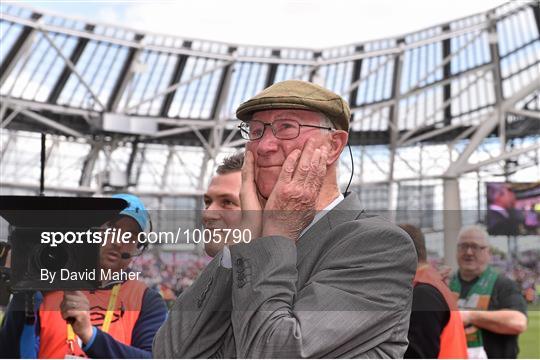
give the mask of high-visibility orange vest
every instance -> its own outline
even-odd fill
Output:
[[[413,282],[413,286],[422,283],[430,285],[436,288],[443,296],[450,310],[450,317],[448,322],[440,335],[440,350],[437,358],[443,359],[468,358],[467,351],[467,343],[463,323],[458,309],[456,296],[452,293],[439,274],[434,268],[426,264],[418,268]]]
[[[62,317],[59,310],[63,297],[63,291],[54,291],[45,294],[39,309],[40,331],[40,341],[39,358],[64,358],[67,354],[85,357],[86,355],[75,340],[73,354],[67,341],[67,323]],[[108,332],[115,340],[127,345],[131,345],[132,331],[139,316],[146,285],[140,281],[128,280],[121,285]],[[101,328],[107,310],[111,289],[106,289],[93,292],[83,291],[90,303],[90,314],[92,325]]]

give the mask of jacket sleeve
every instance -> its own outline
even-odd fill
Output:
[[[167,310],[165,303],[159,294],[151,289],[147,289],[144,294],[142,308],[138,319],[132,331],[132,342],[131,346],[126,345],[116,340],[111,336],[98,329],[95,337],[92,343],[87,345],[85,352],[89,357],[96,358],[152,358],[152,343],[154,336],[161,325],[165,321]]]
[[[376,357],[402,357],[407,345],[407,334],[412,294],[412,281],[416,267],[416,254],[410,238],[393,225],[364,229],[350,221],[337,227],[329,233],[334,245],[327,251],[322,252],[303,288],[297,288],[297,248],[295,243],[289,239],[281,237],[267,237],[256,239],[250,243],[231,246],[233,273],[232,297],[233,301],[232,323],[238,357],[247,358]]]
[[[169,312],[168,318],[159,330],[154,340],[153,349],[153,356],[159,358],[206,358],[223,355],[223,350],[225,339],[231,340],[232,336],[230,314],[232,305],[231,296],[231,270],[220,266],[221,257],[219,253],[200,275],[196,281],[180,295]]]

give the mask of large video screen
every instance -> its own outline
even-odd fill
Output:
[[[486,222],[489,235],[540,235],[540,181],[533,183],[525,183],[493,182],[487,183],[487,204],[488,208]]]

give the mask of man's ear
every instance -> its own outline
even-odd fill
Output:
[[[331,134],[330,143],[330,147],[328,155],[327,165],[330,165],[336,162],[339,158],[343,150],[346,146],[348,141],[348,132],[341,130],[334,130]]]

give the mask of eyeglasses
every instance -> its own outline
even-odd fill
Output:
[[[267,126],[271,128],[273,134],[277,139],[284,140],[296,139],[300,135],[300,127],[319,128],[317,129],[334,130],[330,127],[326,127],[320,126],[299,124],[296,120],[286,119],[275,120],[273,123],[266,123],[258,120],[254,120],[247,122],[243,122],[238,126],[241,131],[241,135],[244,139],[252,141],[262,138]]]
[[[458,249],[463,252],[465,252],[469,249],[471,249],[475,253],[483,250],[487,248],[487,246],[482,246],[475,244],[464,243],[460,243],[459,245],[458,243]]]

